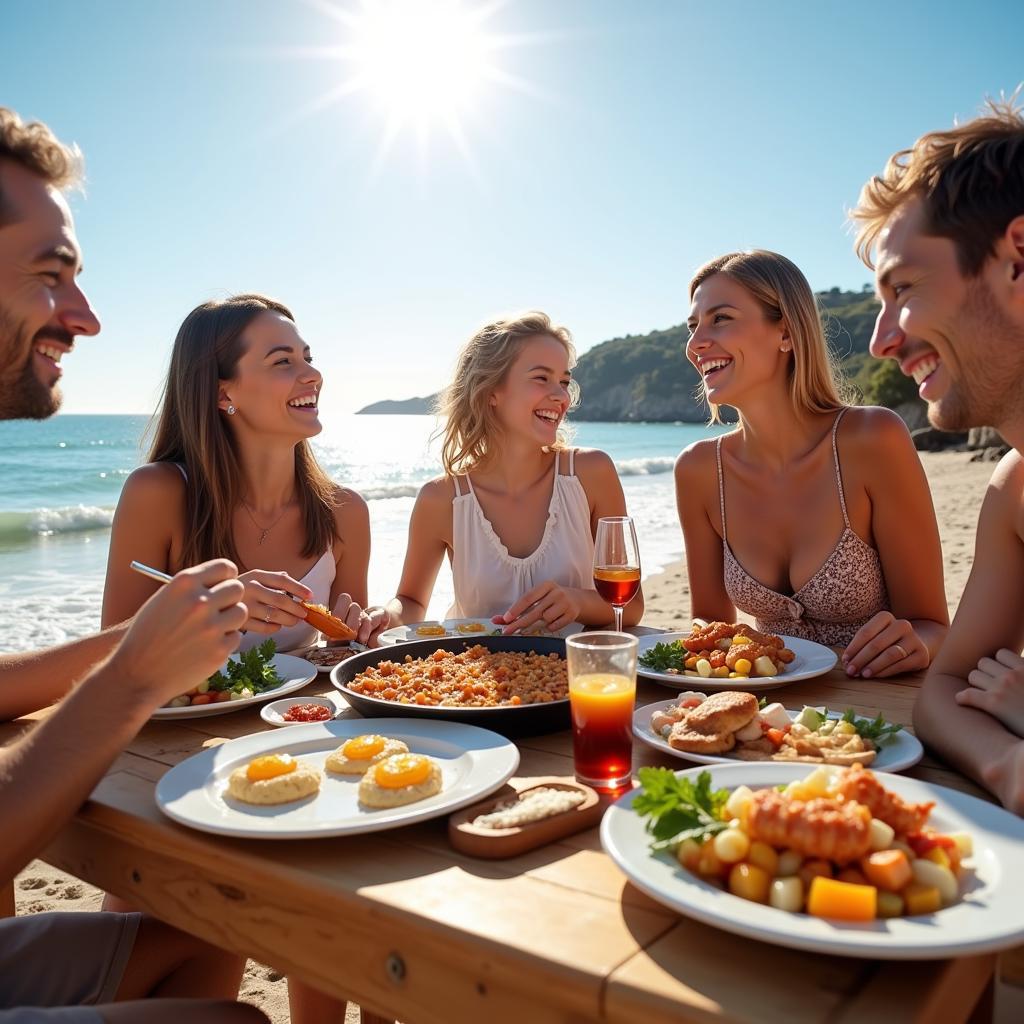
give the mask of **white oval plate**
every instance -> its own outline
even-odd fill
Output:
[[[359,719],[297,725],[284,731],[265,731],[209,748],[176,765],[161,778],[156,789],[157,806],[173,820],[202,831],[237,837],[271,839],[300,839],[382,831],[451,813],[497,790],[512,776],[519,764],[519,751],[511,741],[489,730],[459,723],[401,718]],[[444,786],[439,794],[399,808],[370,810],[357,803],[359,776],[343,776],[323,770],[327,755],[349,738],[370,732],[405,741],[412,752],[430,755],[440,763]],[[250,805],[226,797],[227,778],[234,769],[261,755],[285,752],[322,771],[320,793],[306,799],[273,806]]]
[[[163,707],[159,708],[151,715],[151,719],[185,719],[210,716],[232,712],[275,699],[298,690],[305,686],[316,677],[317,671],[314,665],[303,659],[291,655],[274,654],[272,662],[278,674],[284,680],[279,686],[252,697],[233,701],[175,708]]]
[[[703,755],[683,752],[674,748],[651,728],[651,716],[658,711],[663,711],[676,704],[677,700],[666,700],[635,709],[633,720],[633,734],[649,746],[681,759],[703,765],[741,763],[740,759],[726,755]],[[915,736],[905,729],[901,729],[885,744],[878,748],[876,756],[869,766],[873,771],[896,772],[904,770],[919,762],[923,756],[923,746]],[[809,771],[815,767],[814,762],[795,762]],[[795,720],[801,712],[787,709],[790,719]],[[828,718],[840,719],[842,714],[830,710]],[[779,762],[743,762],[747,764],[778,763]]]
[[[1024,917],[1021,913],[1017,882],[1024,871],[1024,821],[1000,808],[968,795],[903,776],[889,775],[884,786],[910,801],[936,801],[929,823],[941,831],[967,831],[973,836],[974,856],[966,862],[972,869],[959,903],[930,915],[856,923],[827,920],[779,910],[736,897],[707,883],[680,866],[670,853],[652,855],[643,819],[631,809],[638,788],[617,801],[604,815],[600,832],[602,847],[636,886],[657,901],[685,915],[727,931],[779,945],[821,953],[881,959],[926,959],[973,955],[1014,946],[1024,941]],[[695,778],[702,771],[711,771],[714,788],[761,787],[783,784],[805,777],[815,766],[768,763],[742,763],[681,770],[677,775]]]
[[[324,721],[329,721],[337,716],[340,709],[331,698],[311,696],[280,699],[263,705],[260,711],[260,717],[269,724],[276,727],[288,727],[303,724],[319,724],[317,723],[304,723],[288,721],[283,716],[293,706],[304,704],[315,704],[328,708],[332,718]]]
[[[794,652],[794,660],[786,668],[785,672],[777,676],[751,677],[747,679],[705,678],[656,671],[646,668],[638,662],[640,657],[658,643],[666,643],[690,637],[690,632],[671,632],[662,634],[639,637],[637,674],[655,682],[682,690],[690,688],[707,692],[730,690],[741,690],[745,692],[755,692],[779,688],[798,681],[816,677],[828,673],[838,661],[836,653],[829,648],[814,642],[798,638],[782,636],[785,646]]]
[[[397,626],[384,631],[379,636],[380,646],[386,646],[400,643],[451,637],[470,638],[501,634],[501,627],[483,618],[461,618],[429,621]],[[583,624],[572,623],[553,633],[548,632],[533,634],[527,632],[519,635],[529,636],[534,635],[559,637],[564,638],[584,630]],[[425,626],[443,627],[445,631],[443,635],[421,635],[416,632],[417,628]],[[458,630],[459,625],[464,626],[482,625],[483,629],[478,631],[466,632]]]

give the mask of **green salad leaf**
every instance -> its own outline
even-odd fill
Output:
[[[281,685],[283,681],[272,664],[273,657],[276,652],[276,644],[271,637],[259,645],[239,654],[236,660],[229,660],[226,666],[226,672],[216,671],[209,679],[209,689],[220,692],[229,690],[239,694],[244,689],[250,689],[254,695],[267,691]]]
[[[689,778],[677,776],[671,769],[658,767],[643,767],[637,772],[642,791],[634,798],[633,807],[636,812],[649,819],[644,827],[654,838],[652,850],[672,849],[688,838],[699,839],[723,830],[729,826],[722,818],[722,810],[730,795],[727,789],[711,790],[711,772],[702,771],[695,782]]]
[[[654,671],[664,672],[670,669],[674,669],[681,673],[685,670],[684,661],[689,654],[678,641],[657,643],[639,658],[640,664]]]
[[[843,720],[852,724],[862,738],[870,740],[877,745],[883,745],[891,740],[903,727],[894,723],[887,722],[880,712],[875,719],[858,718],[853,708],[848,708],[843,716]]]

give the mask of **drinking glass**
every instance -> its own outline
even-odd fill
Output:
[[[632,742],[632,723],[636,686],[637,638],[623,633],[605,631],[580,633],[567,638],[568,685],[573,728],[574,772],[580,781],[603,790],[615,790],[628,784],[631,776]]]
[[[613,606],[615,631],[622,632],[622,609],[634,598],[640,586],[641,572],[637,541],[632,519],[628,516],[599,518],[595,541],[593,576],[595,587],[600,596]]]

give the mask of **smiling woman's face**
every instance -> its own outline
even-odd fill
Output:
[[[492,398],[498,420],[505,431],[526,436],[543,446],[553,444],[557,438],[557,432],[571,404],[569,385],[571,380],[568,351],[563,343],[550,335],[536,335],[524,341],[502,384],[496,390]]]
[[[703,281],[694,292],[688,323],[690,335],[686,348],[687,357],[701,375],[709,402],[739,408],[745,394],[770,382],[778,374],[784,374],[789,356],[783,353],[790,343],[784,323],[769,320],[757,299],[743,286],[724,273],[715,273]]]
[[[277,312],[265,311],[256,316],[244,331],[245,352],[238,361],[235,379],[221,382],[219,406],[224,410],[231,404],[236,410],[231,419],[257,433],[279,435],[299,440],[314,436],[322,430],[318,415],[318,399],[323,377],[312,364],[309,346],[303,341],[294,323]]]

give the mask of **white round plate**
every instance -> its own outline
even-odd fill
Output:
[[[829,648],[814,642],[798,638],[781,636],[785,646],[794,652],[795,657],[782,674],[776,676],[752,677],[748,679],[706,678],[650,670],[639,663],[639,658],[658,643],[666,643],[690,637],[690,632],[671,632],[662,634],[639,637],[637,674],[655,682],[681,690],[690,688],[707,692],[730,690],[741,690],[745,692],[755,692],[779,688],[798,681],[816,677],[828,673],[835,665],[839,657]]]
[[[698,764],[737,764],[740,759],[726,755],[703,755],[683,752],[670,746],[666,740],[651,729],[651,716],[658,711],[663,711],[676,704],[677,700],[666,700],[635,709],[633,720],[633,734],[648,745],[673,756]],[[907,769],[920,761],[923,756],[923,746],[917,738],[904,728],[890,738],[888,742],[878,748],[876,756],[869,766],[873,771],[896,772]],[[790,719],[795,720],[801,712],[787,709]],[[810,771],[814,766],[813,762],[796,762]],[[842,714],[830,710],[828,718],[840,719]],[[776,762],[742,762],[747,763],[780,763]]]
[[[301,689],[316,677],[316,668],[309,661],[290,655],[274,654],[272,662],[278,674],[283,680],[279,686],[249,698],[225,702],[175,708],[165,707],[159,708],[151,715],[151,719],[185,719],[217,715],[236,711],[278,698]]]
[[[340,719],[331,722],[305,724],[281,731],[265,731],[237,739],[203,751],[171,768],[159,781],[155,796],[160,809],[175,821],[202,831],[236,837],[274,839],[300,839],[381,831],[448,814],[497,790],[512,776],[519,764],[519,751],[511,741],[489,730],[459,723],[401,718],[372,719]],[[399,808],[370,810],[357,803],[359,777],[338,775],[324,770],[325,758],[348,738],[372,732],[404,741],[412,751],[436,758],[442,770],[443,788],[439,794]],[[288,753],[322,772],[320,793],[302,800],[273,806],[249,805],[225,796],[229,773],[256,757],[273,753]]]
[[[315,704],[325,707],[329,710],[331,718],[324,721],[329,721],[337,716],[340,709],[330,698],[312,696],[314,697],[294,697],[277,700],[265,704],[261,707],[260,716],[265,722],[276,727],[288,727],[303,724],[311,724],[288,721],[283,716],[292,706],[307,704]]]
[[[779,945],[821,953],[881,959],[930,959],[979,954],[1018,945],[1024,940],[1024,917],[1021,913],[1017,882],[1024,870],[1024,821],[998,807],[962,793],[903,776],[892,775],[885,778],[884,786],[909,801],[936,801],[928,824],[943,832],[966,831],[973,837],[974,854],[967,863],[966,888],[958,903],[933,914],[863,923],[842,922],[782,911],[737,897],[714,887],[680,866],[670,853],[651,854],[643,819],[631,809],[638,788],[617,801],[603,816],[600,834],[603,848],[637,887],[659,902],[695,920],[738,934]],[[815,766],[768,763],[743,763],[690,769],[676,774],[695,778],[702,771],[711,771],[713,788],[758,787],[774,786],[805,777]]]
[[[501,635],[502,627],[495,624],[485,617],[480,618],[461,618],[429,621],[397,626],[384,631],[378,636],[381,647],[400,643],[451,637],[471,638],[477,636]],[[551,636],[564,638],[584,630],[583,624],[572,623],[553,633],[546,632],[535,634],[540,636]],[[425,626],[445,628],[444,634],[419,635],[417,629]],[[482,630],[464,630],[468,626],[472,627],[477,625],[484,626]],[[529,636],[533,634],[526,632],[518,635]]]

